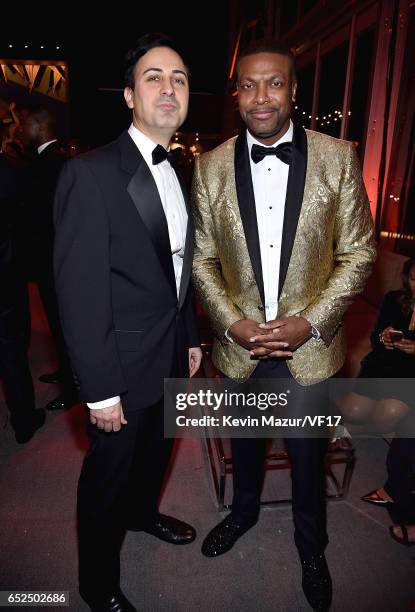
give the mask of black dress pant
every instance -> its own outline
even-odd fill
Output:
[[[35,410],[35,401],[33,384],[28,361],[26,339],[18,306],[6,309],[0,313],[0,374],[3,379],[4,390],[7,407],[10,411],[10,421],[13,428],[16,432],[26,432],[32,429]]]
[[[325,475],[324,462],[328,441],[328,437],[307,437],[301,438],[287,437],[284,442],[291,465],[292,489],[292,508],[295,531],[295,542],[301,558],[308,559],[323,552],[328,542],[326,526]],[[263,470],[267,439],[234,438],[231,440],[234,495],[232,506],[232,513],[237,521],[243,524],[253,523],[257,520],[260,508],[260,501],[263,479]],[[274,378],[291,379],[291,383],[301,393],[304,389],[295,383],[285,361],[260,361],[252,377],[257,378]],[[291,406],[292,416],[301,414],[300,407]],[[321,406],[321,414],[324,414],[324,406]]]
[[[173,444],[173,439],[164,439],[163,398],[155,404],[145,409],[125,414],[128,424],[123,426],[120,431],[107,433],[90,424],[88,428],[90,447],[83,464],[78,486],[79,573],[81,595],[86,599],[104,597],[114,592],[120,584],[120,548],[128,525],[144,525],[156,517],[158,512],[158,500],[163,479]]]
[[[395,503],[391,507],[391,516],[396,523],[410,524],[415,523],[415,437],[399,437],[400,435],[412,436],[415,429],[415,409],[411,407],[408,414],[400,423],[396,432],[396,436],[392,441],[389,448],[386,464],[388,477],[384,487]]]
[[[36,279],[38,286],[40,295],[50,329],[58,359],[59,369],[62,377],[65,392],[70,393],[75,393],[72,371],[60,321],[55,285],[53,267],[53,248],[51,244],[47,246],[38,246],[39,250],[36,255]]]

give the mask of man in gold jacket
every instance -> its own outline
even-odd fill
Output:
[[[358,160],[352,144],[293,125],[290,119],[296,92],[294,59],[291,52],[274,41],[257,41],[240,55],[237,67],[237,83],[239,110],[247,130],[199,158],[196,163],[193,192],[196,238],[194,262],[194,281],[214,331],[213,362],[224,376],[236,381],[244,381],[250,378],[291,378],[294,385],[303,390],[334,375],[342,366],[345,355],[345,339],[341,319],[354,297],[362,291],[375,257],[372,220]],[[292,503],[296,543],[302,563],[304,593],[314,610],[327,610],[331,601],[331,580],[324,555],[326,544],[324,457],[328,440],[316,437],[286,438],[286,446],[292,468]],[[234,494],[231,513],[209,533],[202,546],[203,555],[213,557],[225,553],[258,519],[265,448],[264,439],[232,439]]]

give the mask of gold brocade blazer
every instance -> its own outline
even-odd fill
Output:
[[[358,159],[353,144],[295,126],[293,140],[293,154],[288,178],[281,251],[278,317],[301,315],[319,330],[322,339],[311,339],[294,352],[294,356],[288,363],[292,375],[299,383],[305,385],[328,378],[341,368],[345,355],[345,338],[342,326],[342,317],[355,296],[362,291],[376,256],[372,219]],[[210,320],[215,335],[212,356],[215,366],[233,380],[245,380],[251,375],[258,362],[251,359],[248,351],[225,338],[225,332],[234,322],[244,318],[264,322],[264,294],[258,233],[248,147],[245,133],[231,139],[196,160],[192,197],[195,225],[195,250],[193,266],[194,282]]]

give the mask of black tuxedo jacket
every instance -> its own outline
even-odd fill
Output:
[[[179,298],[177,296],[167,223],[154,179],[146,163],[128,133],[124,132],[117,141],[69,161],[64,167],[58,184],[55,202],[55,240],[54,259],[56,286],[63,329],[74,370],[79,379],[82,399],[91,403],[121,394],[124,409],[133,410],[151,405],[162,396],[164,377],[188,375],[188,348],[199,344],[195,316],[193,291],[190,285],[190,275],[193,250],[193,226],[184,185],[180,179],[189,215]]]
[[[15,305],[16,301],[17,281],[18,271],[16,263],[14,239],[16,220],[18,213],[18,207],[20,203],[22,179],[21,174],[18,169],[8,157],[4,154],[0,154],[0,316],[8,311]]]
[[[32,249],[47,253],[47,257],[51,257],[51,253],[53,246],[53,206],[56,187],[59,175],[66,160],[67,156],[59,142],[55,141],[46,147],[40,154],[36,153],[28,169],[25,200],[25,222],[27,229],[27,236]]]

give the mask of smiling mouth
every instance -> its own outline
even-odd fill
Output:
[[[255,118],[258,119],[266,119],[270,118],[273,114],[277,112],[275,109],[266,109],[268,110],[255,111],[251,111],[249,114]]]

